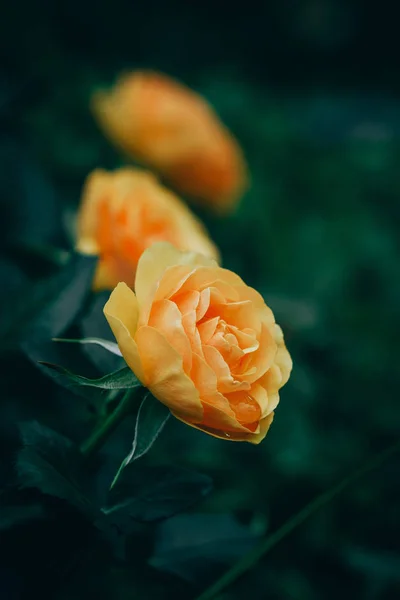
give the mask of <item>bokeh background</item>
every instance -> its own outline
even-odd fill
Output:
[[[224,219],[201,213],[224,258],[224,266],[233,269],[265,296],[283,329],[295,364],[292,377],[282,394],[273,427],[261,447],[222,442],[171,421],[145,461],[152,464],[175,463],[203,472],[214,479],[214,492],[193,511],[142,531],[131,539],[128,563],[115,563],[100,543],[90,547],[90,527],[71,510],[62,523],[26,523],[2,534],[0,580],[1,598],[47,597],[80,600],[92,594],[100,599],[192,598],[263,536],[268,535],[316,495],[329,488],[397,438],[400,426],[398,347],[399,325],[400,121],[397,19],[382,6],[363,0],[268,0],[258,3],[79,0],[4,2],[0,26],[0,247],[0,308],[3,337],[1,366],[1,485],[9,480],[18,443],[17,422],[34,417],[79,441],[88,426],[79,397],[58,388],[20,351],[8,350],[16,296],[30,303],[30,286],[46,278],[73,242],[74,215],[85,176],[96,167],[115,168],[124,161],[99,132],[88,110],[89,94],[98,86],[112,83],[119,71],[145,66],[175,76],[203,94],[237,137],[247,157],[253,183],[236,214]],[[400,493],[399,458],[395,457],[345,491],[282,542],[221,597],[228,599],[309,600],[333,599],[394,600],[400,597]],[[108,333],[101,316],[102,296],[79,325],[81,331]],[[104,451],[110,462],[129,448],[132,423],[128,423]],[[79,370],[90,376],[92,366],[84,355]],[[88,546],[85,561],[79,553]]]

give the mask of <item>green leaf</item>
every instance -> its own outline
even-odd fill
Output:
[[[66,267],[62,269],[59,274],[41,286],[46,297],[41,310],[31,326],[24,336],[25,339],[45,339],[56,337],[65,330],[71,324],[82,309],[83,303],[90,291],[97,262],[97,258],[77,254],[73,254]]]
[[[0,334],[1,346],[5,349],[9,349],[21,342],[56,337],[72,323],[81,309],[85,298],[90,291],[96,264],[96,258],[74,254],[66,266],[59,271],[56,275],[36,283],[22,286],[12,294],[0,317]]]
[[[205,514],[192,513],[178,515],[162,523],[157,527],[153,554],[149,562],[151,566],[158,570],[177,576],[190,583],[203,586],[211,581],[220,574],[222,568],[228,566],[252,549],[258,541],[258,536],[254,535],[248,527],[238,521],[233,515],[221,513],[215,514]]]
[[[70,440],[50,429],[36,422],[24,423],[20,428],[23,444],[17,459],[17,469],[18,479],[21,486],[27,488],[31,487],[39,489],[42,493],[50,495],[66,501],[74,506],[83,513],[92,515],[95,509],[91,498],[92,494],[88,488],[88,479],[84,467],[83,458],[78,449]]]
[[[77,375],[58,365],[42,361],[39,361],[40,364],[66,377],[73,385],[86,386],[107,390],[120,390],[136,388],[141,386],[141,384],[129,367],[125,367],[115,372],[109,374],[97,379],[90,379],[83,376]]]
[[[135,429],[135,436],[132,449],[127,458],[128,460],[127,464],[141,457],[149,450],[160,434],[170,416],[170,412],[168,408],[160,402],[149,392],[144,398],[139,409]]]
[[[26,356],[39,371],[47,378],[55,383],[54,393],[58,394],[56,387],[60,386],[78,396],[80,401],[73,399],[69,405],[72,411],[73,405],[78,411],[76,418],[87,420],[92,420],[94,416],[101,418],[106,415],[108,403],[120,392],[116,390],[102,390],[93,387],[78,385],[59,372],[44,365],[48,363],[62,365],[69,371],[74,373],[82,371],[90,378],[97,378],[101,376],[93,366],[82,350],[83,346],[77,346],[70,344],[56,344],[50,339],[46,340],[39,340],[24,344],[23,348]],[[103,351],[108,356],[116,357]]]
[[[99,338],[91,337],[93,338],[73,339],[53,338],[53,341],[58,342],[70,343],[89,344],[94,344],[99,346],[120,357],[122,357],[122,354],[119,348],[117,343],[107,340]]]
[[[212,482],[210,478],[204,475],[175,466],[155,467],[147,467],[139,468],[136,464],[132,463],[125,467],[120,476],[116,485],[110,490],[108,504],[102,511],[111,518],[115,518],[145,522],[155,521],[168,518],[189,508],[208,494],[212,488]],[[124,524],[120,527],[124,530]]]
[[[144,398],[139,409],[136,421],[135,434],[131,450],[122,462],[116,475],[112,483],[111,487],[113,487],[118,479],[123,469],[132,462],[145,454],[151,447],[161,432],[170,415],[169,409],[164,405],[153,397],[150,391]]]
[[[21,241],[14,242],[7,245],[5,249],[6,255],[10,257],[22,266],[29,265],[29,272],[34,272],[38,277],[54,274],[58,269],[67,265],[70,258],[70,252],[66,250],[47,244],[29,243],[25,243]]]

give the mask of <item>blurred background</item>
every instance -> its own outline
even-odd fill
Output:
[[[84,179],[94,167],[115,168],[124,161],[97,129],[88,107],[90,93],[98,86],[111,84],[120,70],[147,67],[175,76],[205,96],[243,146],[253,182],[236,215],[223,219],[200,213],[222,253],[224,262],[264,295],[282,327],[295,364],[292,376],[282,393],[274,424],[262,446],[225,443],[171,421],[146,460],[151,464],[176,463],[212,476],[215,491],[191,513],[175,517],[131,540],[130,563],[114,565],[104,550],[86,569],[54,573],[51,565],[85,545],[89,527],[72,514],[58,527],[56,540],[48,524],[28,524],[2,535],[0,579],[7,600],[38,592],[47,598],[86,598],[89,593],[105,599],[193,598],[229,565],[306,504],[396,439],[400,426],[398,349],[400,292],[399,263],[400,186],[400,130],[398,25],[394,14],[366,0],[267,0],[263,3],[185,2],[135,2],[126,0],[40,1],[3,3],[0,27],[0,204],[1,211],[0,304],[3,322],[9,322],[12,296],[23,289],[25,303],[30,301],[29,286],[48,274],[49,266],[27,248],[57,248],[56,258],[72,245],[74,216]],[[282,542],[221,597],[233,600],[252,597],[271,600],[334,600],[338,597],[365,600],[394,600],[400,597],[400,496],[399,457],[395,457],[345,491]],[[80,440],[82,435],[79,398],[58,389],[20,353],[3,352],[0,367],[2,386],[1,414],[2,480],[6,481],[12,468],[17,440],[16,422],[35,417]],[[132,436],[127,423],[125,433],[107,451],[119,458]],[[101,329],[99,308],[104,298],[98,299],[98,314],[90,316]]]

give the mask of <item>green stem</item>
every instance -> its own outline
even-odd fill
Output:
[[[277,530],[266,539],[261,541],[256,547],[243,557],[229,569],[213,584],[200,595],[196,600],[211,600],[218,594],[224,590],[250,569],[271,549],[315,512],[324,506],[349,485],[379,466],[387,459],[400,450],[400,440],[396,443],[383,451],[340,482],[334,487],[318,496],[292,517]]]
[[[134,397],[133,390],[128,389],[116,408],[92,433],[81,445],[81,453],[85,456],[89,456],[99,448],[122,421],[132,410],[132,402]]]

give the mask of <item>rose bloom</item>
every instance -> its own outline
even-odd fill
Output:
[[[135,283],[135,293],[124,283],[119,283],[112,293],[104,311],[126,363],[155,397],[169,408],[175,417],[196,428],[222,439],[259,443],[266,435],[279,399],[279,390],[288,380],[293,364],[284,343],[282,332],[260,294],[245,284],[239,276],[218,266],[216,262],[199,254],[179,251],[168,243],[157,243],[146,250],[139,260]]]
[[[143,71],[137,71],[120,77],[112,90],[96,92],[92,98],[92,110],[100,125],[108,137],[134,158],[158,170],[181,192],[201,199],[220,212],[226,212],[233,208],[245,188],[246,178],[246,168],[242,153],[236,141],[220,120],[206,100],[185,86],[162,74]]]
[[[202,224],[178,197],[161,185],[153,175],[147,172],[131,168],[125,168],[110,172],[96,170],[89,175],[84,186],[81,206],[78,214],[77,233],[77,250],[86,254],[100,255],[93,287],[97,290],[111,289],[121,280],[133,286],[136,268],[139,258],[144,250],[156,241],[163,240],[169,241],[180,249],[196,251],[215,258],[219,256],[217,248],[209,238]]]

